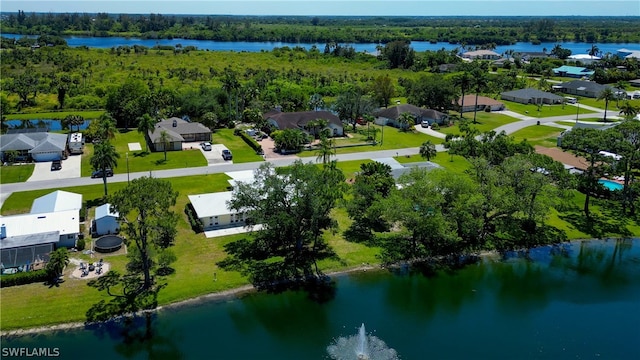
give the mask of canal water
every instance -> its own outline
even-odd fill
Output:
[[[533,250],[528,254],[510,254],[506,259],[490,258],[454,271],[417,271],[407,269],[372,271],[334,277],[335,287],[316,292],[311,298],[307,292],[293,291],[277,294],[255,293],[236,298],[204,302],[161,310],[153,320],[147,334],[144,320],[126,331],[118,324],[2,339],[2,350],[21,347],[58,349],[61,358],[80,359],[200,359],[327,359],[326,347],[339,337],[354,335],[363,322],[369,334],[377,337],[396,350],[401,359],[640,359],[640,240],[585,241]],[[149,335],[148,340],[141,340],[143,334]]]

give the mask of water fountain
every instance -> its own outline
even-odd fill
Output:
[[[387,346],[383,340],[371,335],[367,335],[364,324],[359,328],[358,334],[347,337],[340,337],[331,345],[327,347],[327,351],[332,359],[337,360],[390,360],[399,359],[395,350]]]

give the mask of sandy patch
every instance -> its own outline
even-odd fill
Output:
[[[97,274],[96,272],[97,268],[93,271],[89,271],[88,275],[84,276],[82,276],[82,271],[79,266],[75,269],[73,271],[70,275],[71,278],[79,279],[84,280],[89,280],[97,278],[103,275],[108,272],[110,268],[110,264],[106,262],[104,262],[102,266],[102,270],[101,274]],[[98,263],[94,263],[94,265],[96,264]]]
[[[142,150],[141,145],[139,142],[134,142],[136,143],[128,143],[129,152],[130,151],[140,151]]]

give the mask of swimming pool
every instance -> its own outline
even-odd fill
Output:
[[[623,185],[609,180],[603,179],[597,181],[604,186],[610,191],[621,190],[623,189]]]

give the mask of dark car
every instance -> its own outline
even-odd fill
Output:
[[[226,150],[222,150],[222,156],[224,160],[232,160],[232,152],[231,154],[230,150],[224,149]]]
[[[96,170],[92,172],[91,177],[94,178],[102,178],[103,176],[103,172],[100,168],[100,170]],[[112,169],[108,168],[107,168],[105,172],[106,172],[106,176],[109,177],[113,176],[113,172]]]
[[[62,169],[61,160],[53,160],[51,166],[51,171],[61,170]]]

